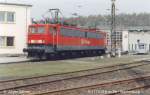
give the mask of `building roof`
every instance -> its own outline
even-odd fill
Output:
[[[21,6],[32,7],[32,5],[26,4],[13,3],[4,3],[0,2],[0,5],[8,5]]]

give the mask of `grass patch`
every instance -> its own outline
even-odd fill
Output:
[[[20,77],[31,76],[48,75],[52,74],[61,73],[69,72],[83,70],[95,68],[97,68],[103,65],[109,65],[121,63],[128,63],[134,61],[132,57],[124,57],[122,58],[109,58],[105,59],[95,58],[96,59],[88,58],[79,59],[71,60],[57,61],[53,61],[41,62],[43,63],[38,62],[22,64],[1,64],[0,67],[0,78],[3,77]],[[139,58],[138,56],[137,59]]]
[[[14,64],[4,65],[0,65],[0,77],[9,77],[7,76],[11,77],[10,76],[14,77],[15,76],[19,77],[26,76],[35,76],[42,75],[53,74],[60,73],[69,72],[81,70],[97,67],[98,65],[98,63],[96,67],[96,64],[92,64],[92,62],[90,63],[69,63],[64,61],[64,62],[59,61],[57,62],[43,62],[42,64],[37,62],[37,63],[30,64],[32,63],[24,64]]]

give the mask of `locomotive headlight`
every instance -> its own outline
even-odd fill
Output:
[[[31,40],[31,43],[35,43],[35,40]]]
[[[42,40],[38,40],[38,43],[42,43],[43,41]]]
[[[42,40],[31,40],[31,43],[44,43],[46,41]]]

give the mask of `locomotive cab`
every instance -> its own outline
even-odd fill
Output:
[[[45,35],[46,34],[45,27],[43,26],[31,26],[29,27],[28,38],[28,44],[44,44],[45,42],[44,34]]]
[[[28,57],[33,57],[33,56],[37,58],[37,57],[39,58],[45,54],[54,52],[56,49],[56,39],[57,35],[56,37],[57,31],[56,26],[48,24],[34,24],[36,25],[31,25],[29,26],[28,37],[28,48],[24,49],[23,51],[28,53]]]

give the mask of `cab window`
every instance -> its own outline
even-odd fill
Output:
[[[29,32],[33,34],[38,33],[40,33],[41,34],[45,32],[45,27],[30,27],[30,28]]]
[[[45,32],[45,28],[43,27],[38,27],[37,29],[37,33],[44,33]]]
[[[34,27],[30,27],[30,31],[28,32],[32,33],[36,33],[36,28]]]

